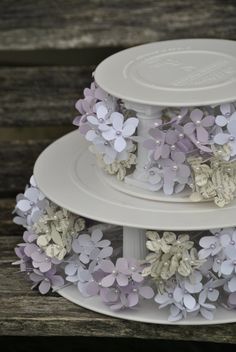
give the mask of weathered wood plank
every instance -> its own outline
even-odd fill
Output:
[[[22,234],[22,231],[20,227],[12,223],[12,212],[15,206],[15,199],[13,198],[5,198],[7,199],[2,198],[1,200],[0,198],[0,240],[1,242],[1,236],[18,235]],[[4,243],[0,242],[0,254],[1,253],[3,249],[3,244]]]
[[[0,67],[0,80],[1,84],[0,97],[0,126],[36,126],[55,125],[53,126],[70,125],[77,113],[74,106],[77,99],[82,96],[82,91],[92,80],[93,67],[89,66],[83,66],[79,67]]]
[[[34,163],[40,152],[52,141],[48,140],[35,140],[31,139],[26,141],[4,141],[0,142],[0,158],[1,162],[0,175],[0,194],[16,193],[20,192],[25,189],[26,182],[27,184],[32,173]]]
[[[130,46],[146,42],[175,38],[198,37],[212,37],[236,39],[235,27],[236,28],[235,18],[236,4],[234,0],[223,1],[219,0],[184,0],[158,0],[133,0],[129,2],[122,0],[114,0],[110,1],[102,0],[61,0],[51,1],[43,0],[36,2],[31,0],[17,1],[1,0],[0,5],[0,50],[7,50],[11,49],[66,48],[102,47],[107,46]]]

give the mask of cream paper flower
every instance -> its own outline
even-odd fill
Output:
[[[200,267],[203,263],[198,257],[197,251],[194,247],[194,242],[190,241],[189,236],[184,234],[182,234],[177,237],[175,233],[171,232],[164,232],[162,237],[155,231],[147,231],[147,235],[148,239],[147,243],[147,247],[152,253],[148,254],[146,258],[146,263],[150,265],[143,270],[143,276],[151,276],[159,284],[162,280],[167,280],[174,276],[177,273],[185,277],[189,276],[195,269]]]
[[[57,206],[51,203],[46,209],[46,213],[40,219],[33,227],[34,232],[38,235],[37,241],[37,245],[42,248],[45,252],[47,256],[61,260],[65,257],[66,254],[70,252],[71,248],[72,240],[77,236],[79,232],[83,230],[85,226],[85,220],[76,215],[71,213],[65,209]]]

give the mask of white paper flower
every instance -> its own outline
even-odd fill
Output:
[[[132,136],[134,133],[138,125],[138,119],[133,117],[129,118],[124,122],[124,117],[121,113],[115,112],[113,112],[110,117],[110,118],[112,125],[109,129],[103,132],[102,133],[103,138],[108,141],[114,141],[114,146],[115,150],[119,152],[123,151],[126,147],[127,144],[126,139]]]

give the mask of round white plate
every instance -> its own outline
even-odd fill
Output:
[[[236,222],[236,200],[224,208],[219,208],[211,202],[191,203],[159,202],[135,197],[116,190],[107,183],[105,178],[98,177],[96,170],[96,163],[95,156],[88,151],[88,143],[77,130],[61,138],[52,144],[41,154],[36,162],[34,169],[34,174],[39,187],[49,199],[72,212],[99,221],[124,226],[147,229],[172,230],[196,230],[235,226]]]
[[[109,57],[99,64],[95,71],[95,79],[99,86],[112,95],[119,98],[134,102],[151,105],[168,106],[196,106],[227,102],[236,100],[236,42],[228,40],[208,39],[184,39],[182,40],[173,40],[153,43],[142,45],[124,50]]]
[[[135,321],[148,323],[161,324],[184,325],[203,325],[220,324],[231,323],[236,322],[236,315],[235,311],[229,311],[221,307],[216,310],[213,320],[206,320],[200,316],[189,318],[176,322],[172,323],[168,321],[168,309],[159,310],[157,304],[152,300],[143,300],[141,305],[136,309],[130,310],[126,310],[114,312],[107,306],[102,302],[98,296],[86,298],[81,295],[78,290],[74,285],[71,285],[60,289],[57,291],[60,295],[72,302],[83,307],[93,311],[118,318]]]

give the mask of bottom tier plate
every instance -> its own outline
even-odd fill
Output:
[[[219,324],[232,323],[236,322],[236,316],[235,311],[230,311],[223,308],[217,308],[214,319],[210,321],[200,317],[200,316],[189,318],[176,322],[172,323],[168,321],[168,310],[166,309],[159,310],[156,303],[152,300],[147,301],[143,300],[141,305],[138,309],[126,310],[115,312],[103,303],[98,296],[92,297],[87,298],[82,296],[74,285],[70,285],[57,291],[60,295],[72,302],[87,309],[103,314],[114,317],[129,320],[148,323],[157,324],[185,325],[206,325]]]

